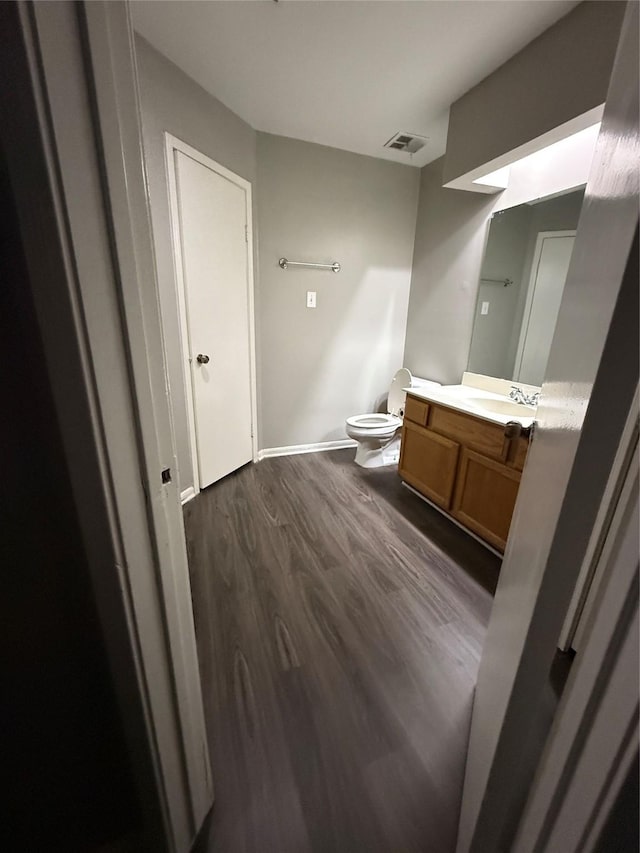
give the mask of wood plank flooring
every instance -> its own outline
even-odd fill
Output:
[[[216,793],[213,817],[197,849],[214,853],[454,853],[473,688],[500,561],[402,486],[394,467],[367,471],[353,464],[353,450],[271,459],[246,467],[208,489],[184,508],[198,648]]]

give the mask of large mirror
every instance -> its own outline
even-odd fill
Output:
[[[542,384],[574,241],[575,234],[584,194],[583,188],[569,193],[521,205],[493,214],[481,272],[467,371],[538,386]]]

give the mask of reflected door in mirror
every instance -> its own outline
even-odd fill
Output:
[[[570,261],[575,237],[575,231],[568,232],[544,232],[538,235],[532,270],[532,276],[527,296],[527,301],[516,363],[515,380],[531,385],[542,385],[547,363]]]

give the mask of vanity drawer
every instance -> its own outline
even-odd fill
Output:
[[[408,395],[406,399],[404,418],[422,426],[426,426],[428,417],[429,408],[429,404],[425,401],[412,396]]]
[[[430,410],[429,427],[433,430],[463,444],[469,448],[499,460],[503,459],[505,447],[504,426],[490,423],[454,410],[436,405],[431,405]]]

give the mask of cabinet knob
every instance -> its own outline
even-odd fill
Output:
[[[522,429],[522,425],[518,422],[509,421],[505,426],[504,433],[504,437],[507,439],[515,439],[519,437],[521,433]]]
[[[205,354],[198,354],[196,358],[196,361],[200,364],[208,364],[210,360],[209,356]]]

